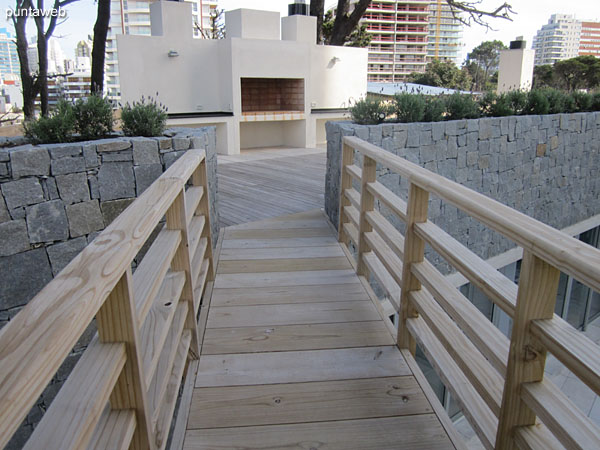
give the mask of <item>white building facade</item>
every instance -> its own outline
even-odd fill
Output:
[[[307,16],[291,16],[280,19],[279,13],[243,9],[226,12],[227,38],[222,40],[193,39],[191,30],[182,26],[190,15],[191,5],[177,2],[158,2],[151,5],[152,36],[118,36],[119,62],[123,102],[131,102],[159,93],[158,100],[167,105],[170,117],[169,125],[194,126],[216,125],[217,129],[217,146],[219,153],[234,154],[245,148],[277,146],[314,147],[325,140],[324,124],[328,120],[344,118],[349,105],[367,93],[367,49],[315,45],[316,18]]]
[[[577,20],[573,15],[557,14],[553,14],[547,24],[543,25],[534,38],[533,43],[533,48],[535,51],[535,66],[540,65],[553,64],[558,61],[573,58],[578,56],[581,31],[581,21]]]
[[[105,81],[107,88],[107,96],[114,101],[120,101],[120,86],[117,49],[116,39],[117,35],[138,35],[147,36],[151,35],[150,12],[150,4],[155,0],[112,0],[111,5],[111,16],[106,46],[106,62]],[[210,13],[217,8],[218,0],[183,0],[191,5],[191,11],[186,21],[195,38],[201,38],[202,30],[210,27]]]

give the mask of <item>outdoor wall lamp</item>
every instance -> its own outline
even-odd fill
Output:
[[[333,62],[331,63],[335,63],[334,64],[342,60],[339,57],[335,56],[334,56],[331,61]]]
[[[174,50],[170,50],[168,53],[168,57],[178,57],[179,55],[179,53],[178,52]]]

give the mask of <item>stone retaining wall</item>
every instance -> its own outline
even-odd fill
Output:
[[[432,123],[386,124],[371,126],[329,122],[327,126],[327,161],[325,209],[332,222],[338,226],[339,192],[342,136],[356,136],[488,196],[554,227],[560,229],[600,213],[600,112],[586,113],[490,118]],[[480,256],[486,259],[508,250],[513,244],[451,206],[433,197],[429,207],[429,218]],[[406,200],[408,184],[396,174],[378,166],[377,173],[378,180]],[[448,269],[431,251],[428,255],[443,269]],[[398,227],[403,228],[383,207],[384,212]]]
[[[193,129],[174,129],[167,132],[171,137],[145,138],[118,138],[75,143],[32,146],[0,147],[0,328],[20,311],[22,307],[178,158],[189,149],[202,149],[206,150],[213,241],[216,245],[219,228],[217,185],[216,133],[214,127]],[[79,358],[94,330],[92,325],[89,331],[80,340],[7,448],[20,448]],[[2,143],[12,145],[19,142],[13,139]]]

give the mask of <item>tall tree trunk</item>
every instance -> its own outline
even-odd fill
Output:
[[[91,74],[91,82],[90,93],[95,94],[102,95],[104,83],[104,71],[105,59],[106,41],[110,18],[110,0],[98,0],[97,18],[94,27],[94,33],[92,53]]]
[[[28,45],[26,31],[27,16],[24,15],[12,18],[15,29],[17,50],[20,66],[20,70],[23,94],[23,110],[26,120],[34,117],[34,104],[37,93],[35,89],[35,79],[29,70]],[[28,8],[32,5],[28,0],[16,3],[17,8]]]
[[[39,64],[39,69],[36,81],[37,89],[40,95],[40,100],[41,116],[48,116],[48,87],[47,83],[48,71],[48,61],[47,56],[48,42],[43,32],[38,34],[37,43],[37,48]]]
[[[310,15],[317,17],[317,31],[316,42],[318,45],[323,43],[323,31],[324,7],[324,0],[311,0],[310,5]]]
[[[336,17],[330,41],[330,45],[343,46],[354,29],[355,29],[370,3],[371,0],[360,0],[354,4],[354,9],[352,13],[348,14],[350,2],[349,0],[338,0],[338,4],[336,12]]]

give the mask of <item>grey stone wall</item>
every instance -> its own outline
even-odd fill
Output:
[[[219,228],[217,185],[216,131],[214,127],[193,129],[170,129],[162,138],[118,138],[76,143],[33,146],[24,144],[14,139],[0,143],[11,147],[0,147],[0,328],[20,311],[22,307],[175,161],[189,149],[202,149],[206,150],[213,240],[216,245]],[[27,438],[78,359],[94,331],[93,324],[70,355],[12,440],[8,448],[20,448]]]
[[[600,112],[586,113],[490,118],[433,123],[387,124],[364,126],[347,123],[327,123],[327,161],[325,209],[332,222],[338,225],[341,152],[341,140],[343,136],[356,136],[492,198],[554,227],[560,229],[600,213]],[[429,207],[429,218],[480,256],[486,259],[510,249],[515,245],[449,205],[432,196]],[[378,165],[377,172],[378,180],[406,200],[408,187],[405,180]],[[448,267],[430,250],[427,255],[444,271]],[[402,230],[402,226],[383,206],[377,205]]]

